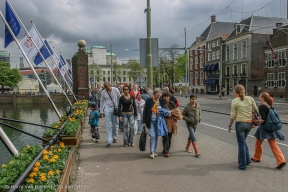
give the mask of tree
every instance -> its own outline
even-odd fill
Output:
[[[140,75],[138,74],[142,74],[144,73],[144,69],[141,67],[139,62],[133,59],[130,59],[127,64],[128,73],[128,77],[132,78],[134,82],[135,82],[137,78]]]
[[[117,81],[121,81],[121,77],[123,76],[123,67],[115,62],[113,64],[113,82],[115,81],[117,85]]]
[[[98,64],[94,63],[95,76],[96,82],[99,82],[102,77],[102,71],[100,67],[96,65]],[[95,78],[93,76],[93,63],[92,65],[88,65],[88,70],[91,74],[89,75],[93,77],[91,78]]]
[[[11,69],[10,67],[4,66],[3,66],[1,62],[0,71],[1,71],[0,76],[0,84],[2,87],[2,93],[3,91],[4,86],[8,86],[13,87],[20,81],[21,81],[22,77],[19,72],[17,68]]]
[[[4,62],[0,61],[0,67],[9,67],[10,69],[10,64],[8,62]]]
[[[170,47],[171,49],[163,51],[160,54],[160,72],[164,74],[164,73],[167,74],[169,80],[173,85],[174,79],[174,75],[175,65],[177,60],[176,60],[179,55],[179,51],[178,51],[172,48],[178,48],[178,45],[176,44],[174,44]]]
[[[176,60],[177,62],[175,66],[175,71],[176,79],[179,79],[177,80],[184,78],[182,77],[186,76],[185,71],[187,59],[187,52],[186,54],[184,53],[180,55]]]

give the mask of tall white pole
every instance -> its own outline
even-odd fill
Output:
[[[14,39],[16,43],[23,55],[29,65],[30,65],[31,69],[39,82],[40,85],[44,91],[53,107],[55,111],[59,118],[60,120],[61,116],[61,115],[54,103],[49,94],[35,70],[30,61],[26,55],[20,44],[14,34],[6,20],[1,11],[0,10],[0,15],[6,26]]]

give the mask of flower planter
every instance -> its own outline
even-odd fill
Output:
[[[73,160],[73,152],[70,150],[68,157],[65,164],[66,165],[63,171],[62,172],[62,173],[57,190],[57,192],[66,192],[69,188],[69,180],[72,168]]]
[[[75,135],[64,135],[60,136],[60,141],[61,141],[66,145],[64,146],[71,147],[77,147],[79,143],[79,139],[82,131],[81,132],[81,127],[79,127],[77,131],[77,134]],[[49,141],[52,137],[50,136],[48,137],[43,137],[43,139],[45,139]],[[44,144],[47,142],[43,141],[43,145]]]

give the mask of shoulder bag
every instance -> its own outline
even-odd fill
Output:
[[[114,107],[113,114],[114,115],[118,116],[118,108],[116,107],[112,98],[108,91],[106,90],[112,102]],[[113,89],[112,90],[113,92]]]
[[[249,97],[251,101],[252,111],[252,124],[256,126],[259,126],[260,124],[259,119],[260,121],[261,117],[259,113],[254,109],[253,108],[253,100],[255,103],[254,99],[251,98],[253,97]]]

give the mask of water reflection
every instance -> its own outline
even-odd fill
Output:
[[[44,125],[49,125],[56,121],[59,119],[53,108],[50,104],[23,104],[19,105],[1,104],[0,107],[0,117],[7,118],[41,124]],[[0,125],[10,139],[18,150],[23,146],[28,145],[37,144],[42,144],[42,141],[7,127]],[[41,127],[14,122],[2,121],[3,122],[10,125],[38,136],[41,137],[45,129]],[[8,151],[0,139],[0,165],[9,162],[12,157]],[[57,105],[58,111],[59,109],[60,114],[64,114],[65,110],[65,106],[61,105]]]

